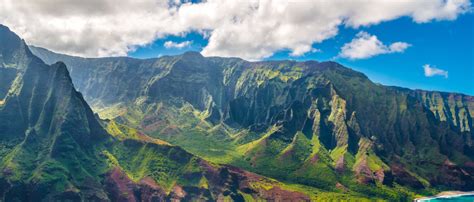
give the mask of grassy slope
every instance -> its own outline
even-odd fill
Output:
[[[134,143],[127,143],[128,139],[143,141],[148,141],[136,137],[137,131],[132,130],[128,127],[111,121],[107,125],[107,131],[116,137],[118,132],[123,142],[113,147],[111,151],[105,150],[102,153],[107,157],[110,168],[119,167],[123,169],[130,178],[137,182],[147,176],[151,177],[169,192],[175,184],[203,187],[208,186],[205,177],[190,179],[181,177],[187,174],[201,171],[198,165],[198,159],[194,157],[184,160],[185,164],[175,162],[169,160],[170,156],[163,156],[164,153],[171,153],[169,152],[160,152],[167,147],[174,148],[160,141],[164,147],[154,147],[156,143],[144,144],[134,149],[129,145]],[[269,181],[262,181],[254,183],[250,186],[256,189],[260,189],[269,190],[277,186],[287,190],[304,193],[310,196],[312,201],[343,200],[373,201],[375,198],[369,200],[366,195],[354,192],[331,192],[313,187],[299,184],[279,182],[272,179]],[[237,164],[234,158],[229,158],[227,155],[215,155],[215,153],[200,156],[212,162]],[[225,149],[221,150],[215,148],[212,150],[216,152],[223,151],[232,152],[232,155],[240,155],[234,150]],[[192,140],[187,144],[196,143],[201,143],[198,145],[194,145],[194,147],[207,146],[202,144],[203,139],[198,140]],[[251,201],[256,199],[249,195],[247,199]],[[237,166],[248,167],[242,164]],[[202,153],[202,149],[197,151]],[[224,160],[222,156],[227,156]],[[194,133],[194,135],[203,135]],[[155,142],[159,139],[153,139]],[[226,144],[229,146],[234,144]],[[160,148],[158,152],[156,148]]]
[[[371,82],[363,75],[331,62],[321,63],[311,62],[297,63],[289,61],[248,63],[244,61],[221,58],[204,58],[196,53],[174,57],[168,64],[166,58],[157,59],[159,65],[137,70],[160,69],[160,76],[148,81],[146,73],[139,78],[126,77],[144,85],[132,84],[133,88],[140,86],[142,97],[132,97],[130,102],[116,98],[118,104],[104,110],[96,109],[104,117],[111,118],[130,127],[142,129],[148,134],[181,146],[193,153],[214,162],[231,164],[285,180],[291,179],[306,183],[322,183],[312,185],[333,191],[336,181],[351,189],[371,196],[375,195],[385,197],[400,190],[396,186],[388,188],[377,183],[362,187],[355,181],[374,176],[373,172],[386,171],[390,163],[400,163],[408,174],[429,188],[428,179],[439,179],[436,165],[441,165],[447,158],[460,165],[470,160],[461,149],[464,144],[459,136],[469,137],[469,109],[473,109],[469,103],[449,95],[442,99],[422,94],[417,99],[411,91],[377,85]],[[319,142],[300,126],[306,118],[313,119],[317,117],[304,117],[305,113],[313,113],[300,106],[308,106],[308,99],[320,113],[321,131],[315,135],[321,137]],[[233,105],[234,109],[226,112],[236,128],[223,124],[214,125],[219,119],[218,110],[229,110],[226,105]],[[281,127],[275,121],[291,121],[284,125],[285,133],[271,134],[272,127]],[[262,126],[258,124],[266,124],[266,131],[256,132],[245,127]],[[436,121],[448,118],[452,121],[454,129]],[[118,63],[103,67],[111,71],[122,66]],[[433,118],[424,108],[440,114]],[[86,94],[92,95],[96,92],[86,90]],[[466,133],[456,132],[458,126]],[[299,132],[305,133],[306,138],[300,137]],[[131,63],[126,69],[135,69]],[[120,77],[110,82],[122,81]],[[295,114],[295,120],[287,120]],[[162,75],[161,66],[166,70]],[[452,148],[445,151],[441,148]],[[318,163],[311,162],[316,158]]]
[[[398,200],[420,196],[411,190],[401,186],[389,187],[381,184],[362,186],[354,181],[354,177],[350,174],[339,175],[334,171],[335,159],[345,156],[350,161],[350,165],[360,164],[362,158],[368,159],[368,164],[371,169],[376,170],[385,166],[371,151],[367,151],[368,155],[362,157],[361,154],[354,156],[348,153],[345,147],[336,148],[330,151],[321,146],[318,138],[309,139],[300,132],[290,144],[285,143],[278,140],[268,138],[280,129],[276,125],[262,134],[252,134],[247,130],[241,130],[233,131],[224,125],[213,126],[201,116],[204,112],[195,109],[188,105],[181,108],[161,108],[160,115],[174,121],[151,133],[149,135],[183,147],[188,151],[206,160],[219,164],[229,164],[270,177],[278,179],[283,181],[282,186],[290,190],[300,191],[313,196],[315,200],[357,198],[363,199],[367,197],[373,198]],[[136,109],[120,108],[106,109],[106,116],[112,117],[115,112],[123,115],[115,119],[131,126],[127,126],[111,121],[108,128],[109,133],[114,134],[113,128],[119,126],[128,130],[141,127],[134,121],[127,122],[127,119],[136,120],[146,113]],[[168,128],[176,125],[181,126],[178,130],[170,135]],[[318,163],[312,163],[310,157],[318,156]],[[336,188],[337,181],[344,184],[346,188]],[[255,153],[259,153],[258,158],[254,158],[259,162],[254,162],[251,158]],[[252,135],[260,138],[240,139]],[[284,157],[287,152],[292,152],[290,158]],[[220,135],[226,138],[216,138],[215,135]],[[132,132],[132,138],[136,132]],[[268,144],[266,147],[261,144]],[[306,186],[301,184],[311,185]]]

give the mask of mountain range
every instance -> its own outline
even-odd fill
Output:
[[[7,28],[0,26],[0,74],[2,90],[0,108],[0,196],[2,201],[142,201],[195,200],[232,200],[241,201],[247,198],[263,200],[309,200],[309,196],[279,182],[235,167],[218,165],[195,156],[178,147],[158,139],[154,139],[141,132],[110,120],[100,120],[73,85],[69,72],[64,63],[60,62],[50,65],[46,64],[31,52],[25,42]]]
[[[0,29],[0,162],[0,195],[5,200],[84,200],[123,201],[182,200],[289,200],[368,199],[407,200],[445,190],[474,190],[474,97],[461,94],[407,89],[376,84],[360,73],[334,62],[297,61],[272,61],[250,62],[237,58],[203,57],[198,51],[151,59],[137,59],[125,57],[101,58],[84,58],[55,53],[39,47],[29,46],[3,25]]]

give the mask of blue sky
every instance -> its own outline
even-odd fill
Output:
[[[469,13],[459,16],[456,20],[448,21],[436,21],[425,23],[415,23],[411,18],[405,17],[375,25],[356,28],[341,26],[337,35],[320,43],[314,43],[312,47],[321,51],[311,52],[298,57],[291,56],[289,51],[280,51],[263,60],[283,60],[287,59],[298,60],[314,60],[321,61],[334,60],[346,66],[366,74],[372,81],[383,84],[419,89],[434,90],[465,93],[474,96],[474,13]],[[181,36],[169,36],[155,41],[151,44],[140,48],[127,55],[138,58],[147,58],[158,57],[162,55],[173,55],[182,53],[186,51],[201,51],[208,43],[207,39],[197,32],[191,32]],[[411,44],[404,52],[378,55],[364,59],[349,59],[337,57],[343,45],[350,42],[361,31],[377,36],[379,40],[385,44],[401,41]],[[430,77],[425,76],[423,68],[425,64],[447,71],[449,76],[447,78],[439,75]],[[192,41],[192,45],[182,48],[166,48],[163,44],[167,41],[172,41],[178,43],[186,41]]]

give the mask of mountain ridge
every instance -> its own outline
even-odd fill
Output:
[[[50,63],[61,57],[56,57],[58,56],[63,56],[68,58],[87,59],[105,59],[124,58],[132,60],[139,60],[143,61],[148,60],[156,60],[162,57],[171,57],[183,55],[186,53],[196,53],[202,56],[201,52],[195,51],[188,51],[182,54],[174,55],[164,55],[159,57],[147,58],[136,58],[127,56],[107,57],[86,57],[74,56],[60,53],[49,50],[48,49],[32,45],[29,45],[34,53],[41,56],[41,58]],[[374,83],[380,85],[387,87],[391,87],[402,90],[415,91],[420,91],[445,94],[445,93],[452,94],[458,94],[463,96],[467,96],[474,97],[474,96],[467,93],[461,92],[451,91],[433,90],[429,90],[417,88],[412,88],[393,85],[387,85],[379,83]],[[318,63],[329,62],[333,62],[338,64],[346,68],[359,73],[364,74],[364,76],[368,78],[368,76],[363,73],[350,68],[346,67],[339,63],[335,61],[330,60],[326,61],[308,60],[301,61],[295,60],[267,60],[263,61],[251,61],[257,63],[262,62],[260,63],[271,62],[314,62]],[[252,62],[236,57],[205,56],[204,57],[214,59],[230,59],[241,60],[247,62]],[[52,58],[48,58],[48,55],[57,55],[57,56]]]
[[[373,83],[365,75],[333,62],[319,62],[273,61],[251,62],[235,58],[203,57],[198,54],[170,56],[149,60],[135,60],[128,64],[122,59],[106,58],[101,62],[64,56],[56,56],[50,52],[38,53],[53,60],[65,60],[69,67],[79,74],[72,73],[73,81],[100,115],[141,130],[153,137],[164,139],[208,160],[237,166],[281,180],[286,180],[329,190],[336,190],[342,187],[378,195],[383,190],[388,193],[398,185],[417,190],[441,189],[445,187],[464,189],[472,189],[473,129],[474,105],[470,95],[409,90],[397,87],[389,87]],[[83,73],[93,77],[80,77]],[[96,93],[97,88],[106,93]]]
[[[331,61],[326,62],[308,61],[304,62],[288,61],[271,61],[253,62],[249,62],[241,59],[235,58],[226,58],[214,57],[210,57],[207,59],[216,60],[236,60],[243,63],[252,64],[252,66],[257,66],[260,64],[284,63],[295,64],[309,64],[313,63],[318,64],[329,64],[327,65],[322,65],[323,67],[317,67],[320,68],[342,68],[341,72],[348,71],[350,75],[360,77],[368,80],[368,77],[362,73],[357,72],[351,69],[349,69],[335,62]],[[453,93],[438,91],[428,91],[416,89],[415,90],[401,87],[392,86],[388,86],[380,85],[383,87],[392,88],[398,91],[408,92],[409,94],[414,92],[417,93],[425,92],[431,94],[439,94],[444,96],[449,95],[461,96],[465,101],[471,101],[474,97],[461,93]],[[48,51],[45,49],[38,49],[33,48],[36,54],[43,55],[46,57]],[[155,61],[160,60],[160,58],[150,59],[144,59],[126,58],[132,60],[144,61],[155,60]],[[178,58],[186,56],[184,55],[180,55],[176,56],[166,56],[166,58]],[[197,51],[192,55],[198,55],[203,58]],[[103,58],[103,60],[108,60],[114,58]],[[60,55],[68,58],[70,58],[66,55]],[[41,50],[47,52],[41,53]],[[55,54],[49,51],[49,54]],[[123,59],[123,57],[120,57],[119,60]],[[51,63],[54,59],[50,59]],[[71,58],[76,58],[75,56]]]
[[[140,131],[111,120],[102,120],[98,119],[81,94],[75,88],[66,65],[61,61],[49,66],[32,54],[24,42],[7,28],[0,26],[0,36],[8,35],[13,37],[0,40],[0,50],[2,54],[2,63],[0,77],[13,76],[12,82],[0,83],[0,87],[7,90],[0,106],[0,199],[8,201],[90,201],[157,201],[180,200],[301,200],[308,201],[321,191],[313,188],[289,185],[234,167],[213,164],[191,154],[179,147],[148,136]],[[344,194],[333,193],[326,197],[348,197]],[[4,42],[9,43],[17,46],[6,46]],[[13,70],[14,74],[3,70]],[[360,195],[354,197],[365,198]]]
[[[91,182],[97,181],[90,166],[97,162],[94,158],[95,148],[102,138],[106,138],[105,132],[100,125],[80,93],[75,90],[67,69],[64,63],[56,63],[50,66],[46,65],[31,53],[24,42],[17,36],[3,27],[0,31],[2,35],[14,36],[4,41],[13,44],[21,44],[15,47],[0,45],[4,61],[9,61],[7,68],[15,69],[16,73],[0,109],[2,154],[1,165],[2,191],[1,195],[3,199],[31,200],[33,198],[49,198],[48,193],[53,193],[65,187],[73,187],[83,183],[85,179]],[[92,187],[85,187],[83,191],[91,190]],[[74,175],[70,174],[74,169]],[[26,185],[31,187],[26,189]],[[56,196],[61,198],[66,196]]]

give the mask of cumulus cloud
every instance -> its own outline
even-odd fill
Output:
[[[183,35],[192,31],[196,31],[208,37],[208,45],[201,51],[206,56],[235,56],[253,60],[265,58],[280,50],[290,50],[292,55],[298,56],[311,51],[314,44],[331,38],[338,34],[338,26],[354,27],[367,26],[407,16],[417,23],[423,23],[435,20],[452,20],[472,7],[469,0],[355,0],[351,1],[339,0],[290,1],[280,0],[235,0],[231,1],[219,0],[209,0],[196,3],[176,0],[37,0],[0,0],[0,22],[18,33],[31,44],[44,47],[55,51],[82,56],[110,56],[125,55],[139,46],[143,46],[168,35]],[[393,51],[404,46],[394,45]]]
[[[439,69],[428,64],[425,64],[424,66],[423,64],[424,74],[426,77],[441,76],[445,76],[443,77],[448,78],[448,71],[440,69]]]
[[[351,42],[347,43],[341,48],[341,52],[339,53],[339,57],[347,58],[352,59],[363,59],[372,57],[377,55],[384,54],[402,52],[411,45],[407,43],[403,42],[395,42],[388,46],[384,45],[375,35],[370,35],[369,33],[361,31],[356,36]]]
[[[180,42],[181,43],[171,41],[167,41],[164,43],[164,47],[169,49],[171,48],[175,48],[180,49],[190,46],[192,43],[192,41],[188,41]]]
[[[392,43],[388,48],[389,52],[405,52],[403,51],[412,45],[404,42],[394,42],[396,43]]]
[[[290,53],[290,56],[296,57],[301,56],[307,53],[310,53],[323,52],[319,49],[313,48],[310,46],[306,47],[302,47],[294,50]]]

